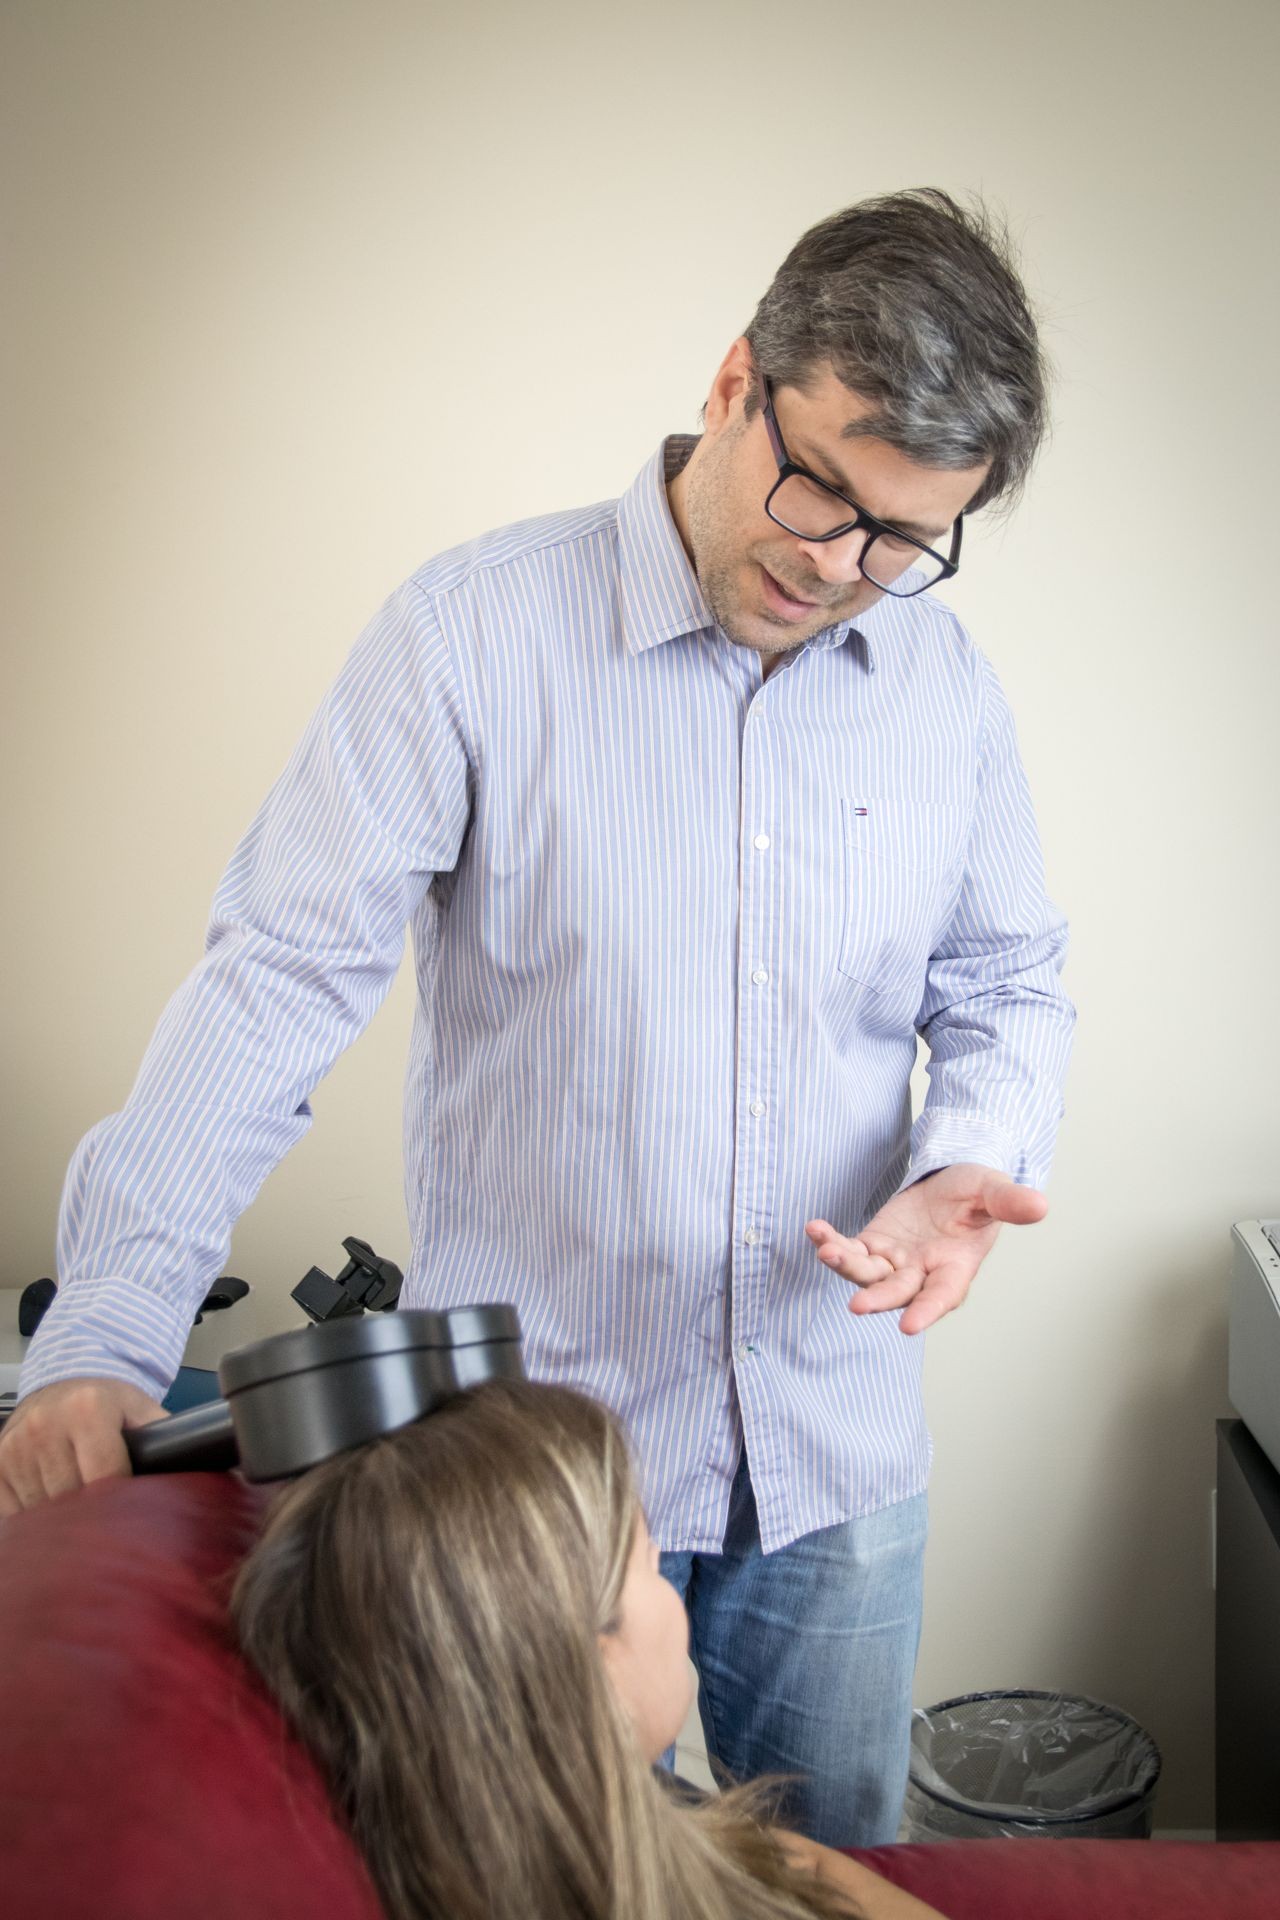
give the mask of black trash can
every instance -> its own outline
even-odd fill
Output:
[[[1030,1690],[966,1694],[914,1712],[909,1780],[904,1812],[909,1840],[973,1837],[1150,1838],[1161,1757],[1153,1739],[1138,1723],[1115,1707],[1084,1697]]]

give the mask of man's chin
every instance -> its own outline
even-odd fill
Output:
[[[747,618],[720,623],[722,631],[736,644],[769,654],[795,651],[802,647],[831,621],[775,622],[763,615],[752,615]]]
[[[764,622],[753,622],[753,630],[749,632],[736,623],[719,622],[720,630],[731,643],[764,654],[775,654],[799,650],[813,635],[808,629],[798,632],[790,626],[777,629],[767,628]]]
[[[827,608],[806,621],[790,622],[780,617],[774,619],[767,610],[734,608],[731,612],[723,611],[709,595],[708,606],[719,629],[733,644],[765,654],[775,654],[799,650],[818,632],[848,616],[832,614]]]

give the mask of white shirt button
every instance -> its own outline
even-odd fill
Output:
[[[769,975],[767,971],[763,969],[757,969],[752,974],[751,978],[754,984],[761,985],[766,984],[769,979]]]
[[[738,1343],[734,1349],[735,1357],[739,1360],[745,1360],[751,1352],[751,1348],[745,1343]]]
[[[756,849],[760,850],[764,850],[768,849],[771,843],[769,834],[763,833],[758,833],[754,838],[753,844]]]
[[[745,1243],[750,1246],[754,1246],[759,1243],[760,1236],[759,1232],[753,1227],[749,1227],[744,1234]]]
[[[760,1117],[764,1115],[766,1111],[766,1105],[763,1101],[757,1100],[751,1103],[749,1111],[755,1117]]]

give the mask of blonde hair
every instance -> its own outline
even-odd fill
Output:
[[[231,1605],[242,1648],[323,1768],[369,1866],[389,1920],[675,1920],[785,1920],[853,1912],[846,1899],[789,1863],[765,1824],[768,1790],[744,1787],[697,1808],[679,1804],[653,1774],[606,1673],[597,1638],[616,1618],[639,1507],[625,1442],[614,1418],[600,1405],[571,1390],[509,1381],[473,1388],[430,1417],[314,1469],[283,1491],[237,1578]]]

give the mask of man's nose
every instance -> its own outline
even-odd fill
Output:
[[[833,540],[819,542],[800,539],[798,543],[799,549],[822,579],[832,585],[848,585],[862,578],[861,561],[867,542],[866,529],[854,528],[847,533]]]

